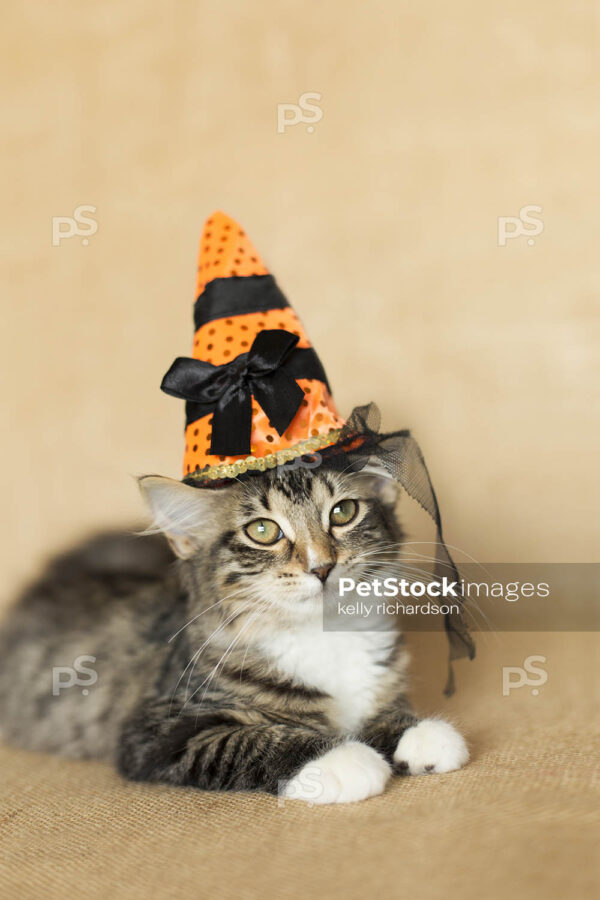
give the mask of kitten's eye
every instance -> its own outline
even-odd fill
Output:
[[[260,544],[269,545],[276,543],[284,536],[282,531],[277,523],[271,520],[265,519],[258,519],[245,526],[245,531],[248,537]]]
[[[352,499],[345,499],[335,504],[330,513],[330,523],[337,526],[349,524],[356,516],[358,509],[358,503]]]

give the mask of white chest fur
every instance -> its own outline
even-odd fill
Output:
[[[330,695],[333,701],[332,714],[339,728],[348,733],[354,732],[374,711],[382,680],[386,674],[385,662],[394,644],[394,635],[389,632],[324,632],[321,625],[281,632],[262,642],[261,649],[281,673],[299,684],[318,689]]]

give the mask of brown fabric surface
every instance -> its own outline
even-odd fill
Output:
[[[449,702],[438,694],[445,667],[437,636],[423,635],[413,641],[417,705],[422,713],[444,713],[460,724],[469,738],[473,760],[464,770],[446,775],[396,779],[384,795],[356,805],[313,808],[260,795],[213,794],[122,782],[109,767],[87,762],[73,762],[3,748],[0,752],[1,851],[0,896],[9,898],[116,898],[257,897],[394,898],[542,898],[557,900],[595,897],[600,886],[597,856],[598,822],[598,695],[591,690],[592,666],[599,646],[595,635],[480,635],[480,659],[458,664],[459,693]],[[548,680],[535,697],[526,686],[502,697],[502,665],[520,665],[528,654],[545,655]]]

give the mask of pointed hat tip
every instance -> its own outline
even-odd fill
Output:
[[[203,291],[207,283],[217,278],[268,274],[268,270],[258,252],[244,230],[235,219],[218,209],[205,222],[200,241],[196,296]]]

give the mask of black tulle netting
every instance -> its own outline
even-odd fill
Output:
[[[453,581],[460,582],[458,570],[444,541],[438,503],[423,456],[416,441],[407,430],[385,433],[380,432],[380,413],[377,406],[373,403],[354,408],[336,444],[306,457],[306,462],[311,468],[324,467],[347,472],[359,472],[368,466],[388,475],[399,483],[409,497],[417,503],[430,517],[435,527],[435,557],[432,576],[441,580],[444,575]],[[472,660],[475,655],[475,646],[464,619],[464,596],[459,598],[459,612],[446,613],[444,622],[449,644],[449,668],[445,694],[452,694],[455,688],[452,660],[467,657]],[[240,479],[262,477],[260,472],[248,472]],[[222,487],[224,483],[212,482],[209,489]],[[285,465],[299,465],[297,461]]]
[[[441,579],[444,575],[455,581],[460,582],[458,570],[444,541],[439,506],[423,456],[416,441],[407,430],[385,433],[380,432],[380,413],[377,406],[372,403],[354,409],[343,430],[339,441],[335,446],[321,451],[322,465],[348,471],[360,471],[367,466],[382,470],[398,481],[409,497],[416,501],[432,520],[436,530],[435,546],[436,550],[433,572],[434,577]],[[450,647],[448,679],[445,690],[446,695],[452,694],[455,688],[452,660],[467,657],[472,660],[475,655],[475,646],[464,619],[464,597],[460,597],[460,611],[446,614],[445,627]]]

